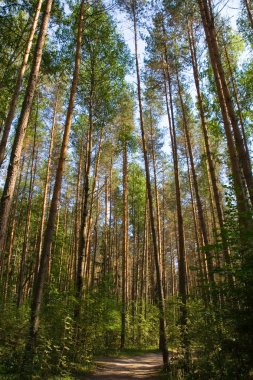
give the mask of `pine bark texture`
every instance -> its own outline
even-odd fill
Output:
[[[33,100],[39,74],[43,49],[46,37],[47,30],[50,17],[52,4],[53,0],[47,0],[45,9],[35,50],[32,67],[27,86],[21,112],[18,123],[12,148],[11,156],[4,188],[0,204],[0,254],[4,254],[2,252],[5,240],[11,205],[13,200],[13,195],[17,178],[21,154],[22,149],[30,114],[31,112]]]
[[[42,0],[38,0],[36,7],[34,16],[24,55],[23,59],[18,75],[13,95],[11,100],[9,109],[4,125],[3,133],[0,144],[0,168],[4,160],[5,151],[12,123],[15,113],[20,92],[24,75],[25,74],[32,45],[38,22],[42,4]]]
[[[138,55],[137,30],[136,8],[136,4],[134,0],[133,9],[134,28],[135,50],[136,73],[137,77],[138,99],[139,111],[143,153],[145,166],[147,193],[148,198],[150,219],[152,239],[156,273],[157,280],[158,298],[158,305],[160,313],[160,346],[162,351],[163,357],[163,362],[166,367],[169,363],[169,354],[167,348],[166,326],[165,315],[165,307],[163,291],[162,282],[162,278],[160,270],[159,254],[157,242],[157,238],[154,213],[153,198],[151,184],[150,171],[147,151],[147,147],[144,124],[143,115],[141,93],[141,85]]]
[[[82,0],[80,7],[78,27],[76,47],[75,58],[75,63],[71,88],[63,137],[60,155],[57,169],[53,194],[43,242],[43,247],[42,249],[38,274],[35,279],[34,284],[32,297],[30,326],[28,343],[26,348],[25,359],[29,361],[28,357],[34,350],[39,327],[39,319],[43,297],[43,293],[48,266],[50,252],[57,213],[62,181],[64,166],[72,121],[72,118],[74,106],[74,102],[78,81],[79,72],[81,60],[81,49],[83,33],[85,8],[85,2]]]
[[[234,182],[237,200],[240,221],[242,228],[246,227],[248,223],[247,217],[244,216],[248,213],[248,203],[241,173],[241,167],[246,181],[252,204],[253,202],[253,180],[250,163],[244,146],[244,142],[239,129],[235,112],[230,92],[226,80],[216,36],[216,30],[214,22],[214,18],[210,4],[205,0],[198,0],[199,7],[203,24],[215,81],[224,124],[230,158],[231,166]]]

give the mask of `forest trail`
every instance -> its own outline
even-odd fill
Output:
[[[158,372],[162,365],[162,358],[161,354],[150,353],[140,356],[136,356],[117,358],[102,358],[97,360],[97,367],[95,372],[84,379],[85,380],[100,380],[98,379],[122,380],[139,379],[154,380],[158,379]]]

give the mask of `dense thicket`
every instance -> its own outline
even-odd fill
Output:
[[[0,245],[0,377],[26,379],[78,376],[91,368],[94,355],[128,349],[161,349],[166,379],[251,379],[253,367],[253,224],[252,126],[253,108],[252,74],[253,12],[251,0],[231,2],[201,0],[144,2],[140,0],[120,0],[115,3],[79,0],[0,1]],[[129,33],[126,42],[120,29],[124,18]],[[225,14],[233,15],[233,24]]]

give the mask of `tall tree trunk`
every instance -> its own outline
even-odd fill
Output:
[[[246,8],[248,16],[248,17],[250,24],[250,25],[253,30],[253,19],[251,5],[250,0],[244,0],[244,1]]]
[[[99,141],[98,146],[96,157],[96,160],[94,172],[92,187],[91,191],[90,208],[88,220],[88,238],[90,239],[91,234],[92,230],[92,215],[94,207],[94,201],[95,191],[97,183],[98,172],[100,161],[101,153],[101,149],[103,134],[103,128],[100,133]],[[88,282],[89,288],[91,283],[92,271],[89,264],[87,267],[87,269]],[[98,220],[98,215],[96,215],[96,221],[95,219],[94,230],[97,226]],[[94,254],[95,256],[95,252],[96,248],[94,248]],[[97,209],[99,206],[99,204],[97,204]],[[89,261],[91,264],[91,261],[89,257]],[[87,252],[86,257],[88,254]],[[94,232],[97,233],[97,231]]]
[[[160,320],[160,345],[162,350],[163,358],[163,362],[166,367],[169,363],[169,356],[167,348],[166,326],[165,315],[165,307],[163,291],[162,283],[162,279],[160,270],[159,253],[157,243],[156,229],[155,224],[154,211],[152,190],[151,186],[150,171],[148,159],[146,138],[145,133],[143,115],[141,93],[141,85],[139,67],[138,55],[137,32],[136,7],[136,0],[134,0],[133,5],[134,32],[135,46],[135,52],[136,72],[137,76],[138,98],[140,119],[140,123],[142,140],[142,145],[145,165],[146,181],[147,190],[149,205],[150,221],[151,225],[151,229],[153,244],[153,249],[155,264],[156,273],[157,279],[158,299],[158,303],[160,314],[159,318]]]
[[[206,248],[209,244],[208,235],[203,209],[202,202],[200,197],[196,171],[195,168],[194,160],[191,143],[189,130],[188,129],[188,124],[185,112],[185,106],[183,101],[181,85],[179,81],[178,72],[177,74],[177,80],[178,90],[183,117],[183,123],[186,140],[188,153],[189,155],[191,169],[194,189],[196,199],[198,214],[204,245]],[[214,280],[213,263],[210,250],[206,252],[208,272],[208,277],[211,284],[213,284]]]
[[[63,278],[62,271],[63,273],[64,261],[64,251],[66,247],[66,240],[68,224],[69,201],[68,196],[68,188],[66,188],[65,199],[64,201],[65,207],[63,215],[63,222],[62,220],[63,228],[63,235],[61,241],[60,255],[60,259],[58,273],[58,288],[63,291],[65,290],[62,288]]]
[[[188,24],[188,32],[192,63],[195,83],[197,93],[198,105],[201,121],[202,130],[204,138],[205,148],[208,163],[209,171],[211,177],[212,185],[215,201],[216,209],[221,230],[224,224],[223,217],[222,206],[221,208],[220,198],[215,171],[215,169],[211,153],[209,139],[207,131],[207,124],[204,110],[203,97],[201,92],[200,85],[198,65],[197,58],[196,49],[192,27],[192,23],[190,21]]]
[[[207,131],[207,126],[205,114],[204,109],[203,99],[200,87],[199,73],[198,66],[196,49],[193,31],[192,24],[191,20],[188,23],[188,36],[191,54],[191,57],[193,70],[195,85],[197,93],[198,105],[201,121],[202,130],[204,138],[205,149],[212,186],[216,209],[221,233],[224,252],[224,257],[227,265],[230,265],[230,258],[229,251],[223,229],[224,225],[224,218],[220,200],[220,196],[218,188],[216,176],[215,169],[211,153],[209,139]]]
[[[59,160],[57,169],[53,195],[46,228],[44,236],[43,246],[40,260],[39,271],[34,283],[31,308],[29,335],[24,360],[24,364],[29,364],[33,358],[34,350],[39,327],[39,319],[42,301],[43,299],[43,293],[47,271],[51,245],[52,243],[54,229],[55,225],[60,194],[65,160],[66,159],[67,149],[71,127],[75,96],[77,87],[80,66],[81,58],[81,49],[83,33],[85,6],[85,1],[82,0],[80,6],[78,27],[76,47],[74,71],[66,119],[63,138]]]
[[[153,168],[154,181],[155,195],[156,213],[157,233],[157,237],[158,247],[160,266],[161,276],[163,279],[163,268],[162,263],[163,263],[162,259],[163,255],[162,256],[161,232],[160,207],[158,191],[157,178],[157,173],[156,164],[157,166],[156,160],[156,156],[154,146],[154,138],[153,133],[154,133],[153,129],[152,112],[150,108],[151,138],[151,152]]]
[[[30,182],[29,187],[27,207],[26,220],[24,235],[21,257],[20,270],[18,282],[18,292],[17,303],[18,309],[22,305],[23,299],[24,276],[25,274],[25,264],[27,253],[29,235],[30,231],[30,227],[32,208],[32,201],[34,186],[36,170],[36,157],[35,153],[36,147],[37,122],[38,114],[38,108],[37,113],[35,124],[34,139],[33,144],[32,155],[30,175]]]
[[[42,4],[42,0],[38,0],[36,7],[34,16],[24,55],[22,63],[18,73],[17,81],[15,86],[13,95],[10,104],[9,110],[5,121],[3,133],[2,138],[0,144],[0,167],[1,167],[4,159],[5,151],[8,138],[15,112],[19,95],[21,88],[24,75],[26,70],[31,49],[34,37],[38,22]]]
[[[94,225],[94,248],[93,257],[91,274],[90,287],[93,288],[95,284],[96,266],[97,255],[98,245],[98,222],[100,209],[99,200],[99,196],[97,196],[96,205],[96,219]],[[117,275],[117,270],[116,272],[116,277]],[[116,285],[116,290],[117,288],[117,283]]]
[[[226,44],[226,42],[223,38],[224,49],[227,62],[228,65],[228,69],[230,77],[232,84],[233,91],[234,97],[236,103],[239,116],[240,124],[242,132],[246,154],[247,154],[247,158],[249,161],[250,163],[250,157],[247,140],[245,130],[243,118],[240,104],[238,96],[238,93],[236,83],[231,65],[230,60],[227,49]]]
[[[16,232],[16,235],[13,235],[12,240],[10,242],[9,255],[11,252],[12,258],[12,260],[10,273],[11,273],[10,277],[13,277],[14,272],[16,267],[17,267],[17,263],[19,255],[18,256],[19,253],[17,248],[18,244],[15,248],[15,242],[19,242],[20,240],[20,235],[22,235],[22,228],[24,217],[25,206],[24,205],[26,197],[27,185],[29,175],[30,163],[30,156],[29,158],[24,177],[24,184],[22,189],[22,193],[20,197],[20,200],[18,204],[18,207],[20,211],[18,215],[17,216],[17,227],[15,228]],[[11,247],[11,251],[10,253],[10,249]],[[14,252],[12,255],[12,251]]]
[[[90,94],[89,115],[89,127],[87,132],[86,155],[85,167],[84,180],[84,197],[82,209],[81,224],[79,233],[80,239],[79,237],[78,259],[77,266],[76,289],[76,295],[77,303],[75,311],[75,319],[78,320],[81,312],[81,304],[83,288],[83,280],[84,272],[83,268],[85,256],[86,247],[88,242],[87,230],[88,204],[90,192],[90,175],[92,152],[92,146],[93,124],[93,104],[92,106],[93,87]]]
[[[80,146],[80,148],[78,164],[77,183],[76,182],[75,204],[75,209],[74,230],[74,260],[73,265],[74,273],[74,277],[76,280],[77,272],[78,253],[79,241],[80,222],[81,212],[81,195],[80,197],[81,189],[81,180],[83,167],[84,145],[84,130],[80,141],[81,148]]]
[[[212,67],[213,71],[220,105],[226,134],[229,153],[237,200],[241,229],[249,228],[248,208],[248,204],[240,168],[242,168],[245,179],[252,203],[253,205],[253,179],[251,169],[251,165],[248,159],[244,145],[244,142],[239,129],[235,112],[230,92],[226,80],[222,64],[221,57],[216,37],[216,31],[214,23],[214,18],[210,4],[207,0],[198,0],[199,7],[204,28]],[[232,134],[231,127],[233,130]]]
[[[188,367],[189,361],[189,356],[187,331],[187,311],[186,307],[187,301],[187,288],[186,269],[185,248],[184,231],[182,211],[180,182],[179,178],[178,157],[177,141],[173,105],[172,90],[171,79],[169,71],[169,66],[166,43],[164,46],[164,53],[165,63],[163,71],[164,77],[164,87],[166,106],[169,125],[170,134],[173,157],[174,175],[176,194],[177,223],[178,231],[178,252],[179,264],[178,262],[179,270],[179,294],[182,301],[180,320],[182,336],[182,343],[185,354],[186,364]],[[166,32],[163,30],[164,36]],[[168,92],[169,94],[169,100],[168,97]]]
[[[50,17],[51,9],[53,0],[47,0],[45,9],[35,50],[33,63],[22,107],[16,131],[13,145],[5,184],[0,204],[0,255],[2,252],[5,240],[11,205],[13,200],[13,195],[17,177],[23,143],[29,118],[31,112],[33,99],[38,78],[42,56],[42,53],[45,41],[48,24]]]
[[[92,226],[92,217],[94,202],[94,198],[97,181],[98,172],[100,161],[101,153],[101,149],[103,133],[103,129],[102,129],[100,134],[98,147],[96,155],[96,159],[93,178],[90,201],[90,207],[88,219],[87,234],[87,238],[89,242],[91,240]],[[87,257],[87,263],[85,273],[87,275],[89,288],[90,287],[91,279],[91,272],[90,263],[88,266],[88,262],[91,263],[90,256],[90,251],[88,252],[87,250],[89,246],[90,248],[90,244],[89,243],[86,247],[85,257]],[[97,215],[96,217],[95,226],[97,222]]]
[[[12,256],[14,240],[16,232],[16,229],[18,214],[19,196],[21,184],[21,180],[23,175],[23,171],[25,159],[25,157],[23,157],[20,169],[18,184],[16,188],[16,195],[14,203],[12,207],[12,220],[9,238],[8,254],[6,260],[6,266],[3,265],[3,263],[0,263],[1,273],[1,281],[3,278],[3,276],[5,272],[4,287],[3,285],[4,293],[4,301],[6,301],[7,297],[9,279],[10,271],[10,265]]]
[[[122,257],[122,299],[121,322],[121,349],[125,348],[126,326],[127,299],[127,292],[126,290],[128,286],[127,270],[128,256],[128,183],[127,185],[128,177],[128,166],[127,147],[127,143],[125,140],[123,148],[123,222]]]
[[[109,177],[110,181],[109,186],[109,219],[108,238],[108,251],[109,261],[109,265],[108,270],[109,268],[109,273],[111,272],[113,268],[112,251],[112,246],[111,242],[112,238],[112,201],[113,203],[112,194],[112,183],[113,165],[113,159],[111,155],[110,166],[110,173]]]
[[[205,291],[204,287],[206,278],[204,276],[205,270],[204,272],[205,266],[205,264],[203,267],[203,261],[201,255],[201,251],[203,240],[202,242],[199,238],[198,228],[197,217],[196,207],[194,201],[193,192],[192,177],[190,171],[188,154],[187,157],[187,168],[188,174],[189,184],[191,199],[191,204],[193,216],[194,226],[195,237],[197,254],[200,282],[201,289],[203,296],[204,300],[205,298]],[[187,148],[186,151],[187,153]]]
[[[54,142],[54,132],[55,128],[57,111],[58,97],[58,93],[56,93],[54,108],[53,118],[52,125],[50,133],[50,143],[49,148],[47,165],[45,182],[44,189],[42,208],[40,224],[39,235],[37,245],[38,243],[38,251],[36,259],[35,268],[35,273],[37,273],[39,268],[39,264],[41,255],[43,237],[44,231],[44,227],[46,212],[48,190],[50,175],[50,171],[52,159],[52,154]]]

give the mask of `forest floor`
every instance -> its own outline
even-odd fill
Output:
[[[84,378],[83,380],[98,380],[102,379],[115,380],[145,379],[148,380],[159,380],[159,371],[162,366],[162,358],[161,354],[155,353],[149,353],[144,355],[139,356],[121,357],[119,358],[115,357],[111,357],[97,358],[96,363],[96,370],[91,374]]]

